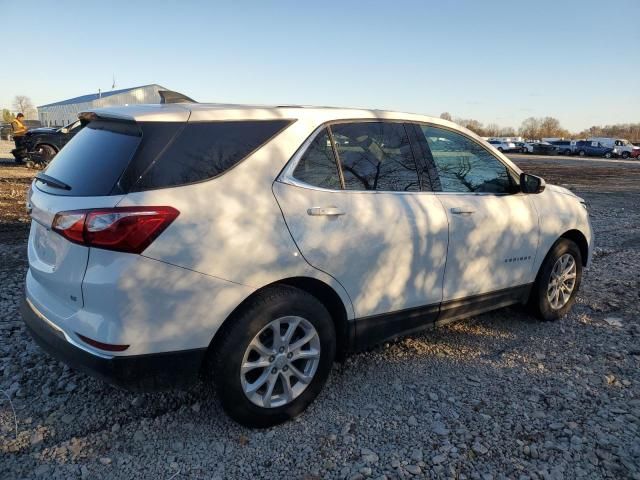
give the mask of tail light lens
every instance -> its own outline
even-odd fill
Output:
[[[56,214],[52,224],[52,230],[74,243],[92,247],[138,254],[143,252],[173,221],[179,214],[178,210],[171,207],[128,207],[67,211]]]

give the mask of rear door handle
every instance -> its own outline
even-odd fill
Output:
[[[476,212],[472,209],[467,207],[455,207],[450,209],[451,213],[455,214],[464,215],[470,215]]]
[[[329,207],[314,207],[307,210],[308,215],[315,216],[337,216],[344,215],[345,212],[334,206]]]

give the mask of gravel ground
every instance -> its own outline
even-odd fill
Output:
[[[151,479],[270,478],[450,478],[455,479],[640,478],[640,207],[640,164],[600,162],[577,164],[515,157],[527,171],[543,174],[548,181],[573,187],[588,200],[598,244],[592,267],[587,272],[574,312],[557,323],[540,323],[517,307],[475,317],[459,323],[403,339],[351,357],[336,366],[323,393],[305,414],[290,423],[266,430],[250,430],[232,423],[223,413],[210,390],[202,384],[188,392],[136,395],[118,390],[69,369],[41,352],[23,328],[17,311],[26,267],[26,228],[21,195],[32,172],[18,167],[0,166],[0,387],[12,400],[0,397],[0,478],[147,478]]]

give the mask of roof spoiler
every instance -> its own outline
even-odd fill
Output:
[[[167,90],[159,90],[158,93],[161,98],[160,104],[186,103],[199,103],[189,97],[178,92]]]

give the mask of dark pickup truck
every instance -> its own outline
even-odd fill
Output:
[[[34,160],[45,164],[49,163],[60,150],[67,143],[81,130],[82,126],[80,120],[61,128],[49,128],[45,127],[32,129],[27,132],[25,136],[24,144],[30,157]]]

